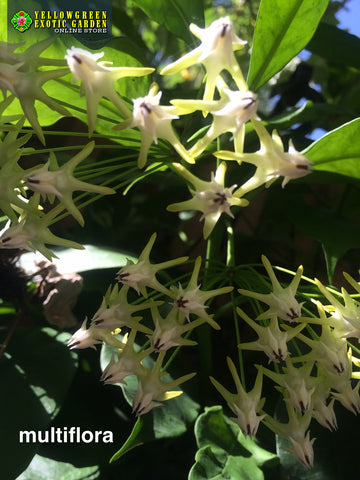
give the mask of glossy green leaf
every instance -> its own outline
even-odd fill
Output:
[[[195,457],[196,463],[192,468],[189,475],[189,480],[217,480],[241,478],[243,480],[264,480],[264,476],[262,472],[254,462],[252,458],[227,456],[218,452],[214,452],[211,447],[204,447],[198,451]]]
[[[313,35],[328,4],[328,0],[262,0],[258,14],[255,30],[248,79],[250,89],[256,90],[278,72],[295,56],[305,47]]]
[[[191,22],[201,27],[204,25],[204,17],[203,4],[202,0],[158,0],[155,2],[152,0],[133,0],[151,19],[164,26],[172,33],[179,37],[183,38],[188,43],[193,43],[194,39],[193,35],[189,31],[189,26]]]
[[[319,27],[307,46],[307,49],[323,58],[327,60],[332,64],[351,66],[360,69],[360,38],[340,29],[334,25],[331,25],[320,21]]]
[[[2,413],[2,418],[0,432],[0,447],[2,454],[1,474],[4,479],[14,478],[22,472],[27,466],[36,452],[37,447],[36,443],[20,443],[19,432],[24,430],[29,431],[37,431],[46,429],[59,410],[76,371],[77,363],[74,354],[68,350],[65,344],[70,337],[68,333],[60,333],[50,328],[39,329],[35,328],[20,328],[11,340],[5,356],[0,360],[0,374],[4,387],[0,399],[0,409]]]
[[[207,479],[218,480],[226,478],[237,478],[253,480],[259,480],[264,478],[261,467],[266,466],[275,466],[278,462],[277,456],[263,449],[256,444],[255,441],[244,437],[237,425],[224,416],[221,406],[213,406],[215,407],[206,408],[204,413],[199,416],[195,425],[195,435],[199,449],[195,458],[196,462],[190,471],[189,480],[202,480]]]
[[[114,454],[110,460],[110,464],[111,463],[117,460],[126,453],[134,448],[139,446],[143,444],[147,441],[153,441],[152,426],[152,420],[151,416],[146,416],[144,417],[138,417],[132,431],[130,435],[126,441],[120,449]]]
[[[308,157],[313,162],[315,170],[327,171],[359,179],[360,177],[360,170],[359,166],[360,158],[360,139],[359,135],[360,123],[360,119],[355,119],[330,132],[312,144],[305,150],[302,153]]]
[[[314,208],[304,204],[300,204],[296,198],[288,198],[284,207],[285,211],[292,222],[296,217],[296,229],[302,234],[315,239],[321,243],[324,249],[327,266],[329,281],[331,282],[337,262],[342,257],[352,248],[358,248],[360,241],[360,227],[357,222],[335,210],[320,208]]]
[[[32,461],[28,467],[16,480],[49,480],[53,479],[60,480],[95,480],[99,478],[100,473],[97,466],[93,466],[78,468],[71,464],[53,460],[36,454]]]

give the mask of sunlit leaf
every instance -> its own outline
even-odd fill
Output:
[[[194,23],[202,27],[204,24],[204,17],[203,4],[202,0],[158,0],[155,2],[151,0],[133,0],[151,19],[164,26],[172,33],[182,38],[188,43],[192,43],[194,38],[189,31],[189,24]]]
[[[255,30],[248,79],[250,89],[256,90],[278,72],[295,56],[303,49],[312,37],[327,6],[329,0],[262,0],[259,9]]]
[[[63,249],[56,250],[56,255],[60,258],[52,260],[59,273],[81,272],[98,269],[109,268],[116,268],[126,265],[128,259],[137,262],[136,258],[129,254],[115,250],[107,249],[91,245],[85,245],[85,250]],[[34,272],[35,262],[43,259],[42,254],[30,252],[21,256],[19,264],[28,272]]]
[[[360,140],[359,135],[360,123],[360,119],[355,119],[330,132],[312,144],[305,150],[302,153],[308,157],[313,162],[315,170],[327,171],[356,178],[360,178],[360,171],[359,167],[360,157]]]
[[[42,480],[56,479],[57,480],[94,480],[98,479],[100,474],[98,466],[93,466],[78,468],[71,464],[53,460],[36,454],[32,461],[28,467],[17,479],[18,480]]]

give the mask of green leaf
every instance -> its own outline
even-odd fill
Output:
[[[3,383],[6,387],[0,397],[0,408],[2,415],[0,434],[0,447],[2,454],[2,461],[1,470],[3,478],[14,478],[25,469],[36,452],[37,445],[32,443],[25,443],[19,444],[19,432],[26,430],[40,431],[46,429],[59,410],[74,376],[77,365],[75,355],[68,350],[64,343],[71,337],[68,333],[60,333],[50,328],[23,328],[18,330],[12,339],[5,356],[0,360],[0,373]]]
[[[337,105],[322,103],[314,103],[309,100],[298,108],[292,108],[279,115],[276,116],[269,119],[267,124],[270,129],[287,129],[296,124],[310,122],[315,127],[324,127],[324,123],[328,129],[336,128],[346,122],[353,120],[354,116],[353,113]],[[250,130],[250,126],[249,124],[248,130]]]
[[[210,444],[214,448],[220,448],[233,455],[240,454],[251,454],[255,460],[257,465],[262,467],[268,464],[273,464],[277,460],[277,456],[269,452],[258,446],[254,440],[244,436],[236,423],[228,419],[224,414],[221,406],[205,407],[205,412],[198,417],[195,426],[195,434],[199,448]]]
[[[341,257],[346,251],[342,252],[341,251],[342,255],[337,254],[333,249],[322,243],[322,247],[324,254],[326,264],[326,268],[328,276],[329,283],[332,284],[336,266],[338,261]]]
[[[256,90],[278,72],[295,56],[305,47],[313,35],[328,4],[328,0],[262,0],[259,9],[255,30],[248,79],[249,88]]]
[[[151,416],[144,417],[138,417],[138,418],[129,437],[120,449],[111,457],[110,462],[111,463],[117,460],[127,452],[138,446],[142,445],[147,441],[153,440],[152,436],[153,437],[151,428],[152,422]]]
[[[203,4],[202,0],[156,0],[156,3],[152,0],[132,0],[137,5],[153,20],[160,24],[165,26],[170,32],[183,39],[189,44],[193,43],[194,39],[193,35],[189,31],[189,27],[190,23],[194,23],[202,27],[204,24],[204,17]]]
[[[149,413],[137,420],[129,437],[122,447],[113,455],[111,461],[115,460],[131,449],[142,444],[165,438],[172,438],[180,435],[186,432],[188,428],[194,421],[197,418],[200,406],[195,402],[185,393],[180,396],[164,402],[162,406],[153,409]],[[137,389],[137,378],[133,375],[125,378],[126,385],[120,384],[125,397],[130,405]],[[104,344],[101,351],[100,363],[103,371],[110,361],[114,349],[108,345]],[[146,357],[143,362],[144,367],[151,369],[155,363],[151,357]],[[172,381],[170,374],[166,381]],[[122,336],[119,336],[120,341]]]
[[[360,161],[360,138],[359,136],[360,122],[359,118],[345,124],[338,128],[330,132],[312,144],[306,149],[302,153],[308,157],[313,162],[315,170],[327,171],[359,179],[360,175],[359,163]]]
[[[71,464],[53,460],[36,454],[32,461],[28,467],[16,480],[48,480],[52,479],[61,480],[94,480],[98,479],[100,474],[98,466],[94,466],[79,468],[76,467]]]
[[[360,69],[360,38],[347,32],[342,30],[335,26],[322,22],[320,22],[317,30],[307,46],[307,49],[334,64],[339,65],[344,65]]]
[[[195,458],[196,462],[192,468],[189,475],[189,480],[211,480],[236,479],[238,478],[242,480],[264,480],[264,475],[254,462],[252,458],[241,457],[225,456],[218,452],[215,453],[210,447],[204,447],[198,451]]]
[[[52,263],[56,266],[58,273],[83,272],[97,269],[112,268],[117,268],[126,265],[128,259],[137,262],[136,258],[129,254],[111,249],[98,247],[93,245],[84,245],[85,250],[77,250],[69,248],[54,250],[58,258],[53,259]],[[30,273],[34,273],[35,262],[44,257],[37,253],[30,252],[21,256],[19,263],[24,270]]]
[[[351,249],[358,248],[360,241],[360,227],[354,220],[333,209],[315,208],[307,206],[296,198],[291,198],[289,196],[284,204],[284,209],[290,221],[296,220],[295,224],[297,230],[308,237],[318,240],[322,245],[325,254],[330,284],[332,279],[337,262],[341,258]]]
[[[237,478],[253,480],[258,479],[263,479],[264,477],[260,467],[269,466],[274,466],[277,462],[277,456],[263,449],[256,444],[255,441],[244,437],[238,426],[223,415],[222,407],[218,406],[205,408],[205,413],[201,414],[197,420],[195,426],[195,435],[199,449],[195,458],[196,462],[190,471],[189,480],[211,479],[216,480],[227,478]]]
[[[7,25],[8,19],[7,0],[0,0],[0,24],[3,25]],[[7,35],[8,37],[8,31],[7,33],[8,28],[2,28],[0,32],[0,41],[3,42],[7,42],[8,40]]]

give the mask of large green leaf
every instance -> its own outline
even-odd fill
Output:
[[[278,462],[277,456],[263,449],[256,444],[255,441],[244,437],[238,426],[223,415],[222,407],[218,406],[206,408],[204,413],[200,415],[195,424],[195,435],[199,449],[195,458],[196,462],[190,471],[189,480],[220,480],[226,478],[232,479],[253,480],[262,480],[264,477],[260,468],[266,466],[275,466]]]
[[[259,9],[255,30],[248,79],[248,83],[251,89],[257,89],[283,68],[286,64],[304,48],[312,37],[325,10],[329,0],[262,0]]]
[[[122,447],[115,453],[111,460],[114,461],[119,458],[128,451],[142,444],[156,440],[178,436],[186,432],[188,428],[194,421],[197,417],[200,406],[195,402],[185,393],[180,396],[164,402],[162,406],[155,408],[150,412],[137,420],[129,437]],[[137,388],[137,380],[135,376],[128,376],[126,379],[126,385],[122,384],[120,385],[127,401],[131,404]],[[112,347],[104,344],[102,348],[100,362],[103,371],[109,362],[114,351]],[[146,357],[143,362],[145,368],[152,368],[154,364],[152,358]],[[169,375],[166,380],[171,381],[171,377]]]
[[[359,136],[360,122],[359,118],[345,124],[329,133],[310,145],[307,149],[302,152],[305,155],[313,162],[315,170],[319,170],[331,172],[359,179],[360,177],[360,138]]]
[[[329,282],[331,283],[335,268],[338,260],[342,257],[351,249],[360,247],[360,225],[353,219],[345,216],[334,209],[316,208],[311,207],[299,202],[297,198],[288,197],[286,202],[284,202],[284,209],[290,221],[295,221],[296,229],[304,235],[317,240],[322,244],[326,259]]]
[[[319,27],[307,46],[307,49],[334,64],[339,65],[344,65],[354,67],[360,70],[360,38],[336,27],[320,21]]]
[[[179,37],[183,38],[188,43],[192,43],[194,38],[189,31],[189,24],[194,23],[200,26],[204,26],[204,17],[203,4],[202,0],[156,0],[155,2],[152,0],[133,0],[151,19],[164,26],[172,33]]]
[[[2,455],[1,475],[5,480],[16,478],[27,466],[36,452],[37,445],[33,443],[19,443],[19,431],[34,431],[45,430],[59,410],[76,371],[76,362],[75,355],[68,350],[65,344],[70,335],[66,333],[60,333],[50,328],[22,328],[13,336],[5,356],[0,360],[0,373],[3,386],[0,398],[0,409],[2,413],[0,432],[0,447]]]
[[[241,480],[264,480],[264,476],[262,472],[254,462],[251,457],[239,456],[236,457],[224,455],[223,452],[215,452],[211,447],[207,446],[198,450],[195,457],[196,463],[192,468],[189,475],[189,480],[217,480],[241,478]]]
[[[99,471],[97,466],[93,466],[80,468],[76,468],[71,464],[53,460],[36,454],[29,466],[16,480],[50,480],[54,479],[59,480],[95,480],[99,478]]]

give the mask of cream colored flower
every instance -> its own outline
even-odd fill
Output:
[[[275,130],[272,136],[272,138],[260,121],[255,119],[251,119],[255,129],[259,137],[261,146],[260,150],[255,153],[237,153],[225,151],[216,152],[214,155],[219,158],[226,160],[236,160],[240,162],[250,163],[256,166],[256,172],[245,184],[240,187],[239,191],[242,195],[257,188],[262,185],[269,187],[278,177],[284,177],[282,183],[283,188],[291,179],[295,179],[303,177],[311,173],[312,169],[310,160],[296,150],[291,140],[289,143],[289,151],[285,153],[282,141]]]
[[[74,83],[81,79],[82,87],[86,94],[89,135],[90,137],[94,131],[97,114],[97,110],[100,99],[106,96],[125,118],[130,116],[131,112],[115,90],[114,86],[114,82],[119,79],[126,77],[135,77],[147,75],[153,72],[154,68],[132,67],[112,67],[112,62],[98,62],[98,60],[104,56],[104,52],[94,53],[73,46],[72,48],[67,50],[66,59],[70,69],[74,76]]]
[[[149,149],[152,143],[158,144],[158,138],[162,138],[168,141],[185,161],[189,163],[195,163],[194,159],[190,156],[177,137],[171,125],[171,120],[179,118],[175,113],[177,111],[176,107],[170,106],[164,106],[160,105],[160,100],[162,92],[157,90],[157,86],[155,84],[150,90],[147,96],[138,98],[133,100],[134,106],[132,117],[125,121],[114,127],[115,130],[121,130],[127,128],[138,127],[141,133],[141,147],[138,159],[138,164],[139,168],[143,168],[146,163]]]
[[[203,29],[193,24],[190,25],[190,29],[193,34],[201,40],[201,45],[185,55],[175,62],[165,67],[160,73],[164,75],[176,73],[196,63],[202,63],[205,67],[207,73],[204,96],[204,100],[212,100],[215,91],[216,81],[222,70],[226,70],[230,72],[238,88],[245,91],[247,87],[241,71],[233,52],[242,49],[247,42],[242,40],[236,35],[233,24],[228,16],[215,21],[208,27]]]
[[[39,168],[30,172],[26,177],[26,181],[29,188],[34,191],[41,193],[42,197],[49,196],[51,203],[55,195],[73,217],[83,226],[84,220],[79,210],[76,206],[72,198],[74,191],[83,191],[97,193],[103,195],[114,194],[116,191],[106,186],[96,185],[84,182],[79,180],[74,177],[73,173],[78,164],[88,157],[94,148],[95,142],[90,142],[77,154],[65,164],[59,167],[54,153],[50,152],[50,159],[46,164]]]
[[[195,190],[190,189],[190,193],[193,195],[191,199],[181,202],[169,205],[166,209],[172,212],[176,212],[190,210],[197,210],[203,213],[199,220],[204,220],[204,226],[203,233],[205,240],[209,237],[222,213],[225,213],[234,219],[234,216],[230,209],[233,206],[244,206],[248,205],[248,201],[237,197],[233,193],[237,186],[226,187],[224,186],[226,167],[225,162],[222,162],[217,169],[215,175],[212,171],[210,182],[203,181],[191,173],[184,167],[180,164],[172,164],[176,171],[192,184],[195,188]]]

